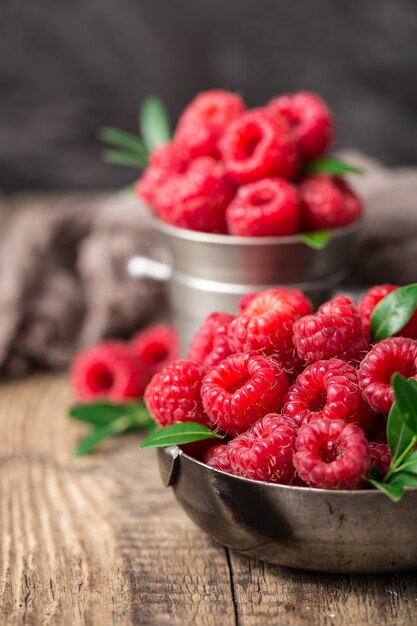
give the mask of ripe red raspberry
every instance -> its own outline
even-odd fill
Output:
[[[398,289],[398,286],[389,284],[385,284],[381,285],[377,285],[368,290],[368,292],[363,296],[358,305],[358,309],[362,319],[363,326],[368,337],[370,336],[370,321],[372,313],[377,304],[388,294]],[[413,339],[417,339],[417,310],[416,310],[409,322],[395,335],[398,336],[408,337]]]
[[[295,353],[292,338],[294,321],[299,317],[294,307],[289,302],[287,297],[282,295],[279,290],[272,289],[257,294],[246,307],[243,314],[238,317],[229,325],[229,338],[231,346],[238,352],[254,350],[278,359],[285,369],[290,369],[293,364]]]
[[[231,441],[227,446],[227,457],[234,474],[255,480],[283,484],[292,484],[295,472],[293,462],[293,454],[295,449],[296,433],[295,425],[289,418],[275,414],[268,414],[256,423],[248,430]]]
[[[329,420],[323,419],[313,423],[306,424],[300,428],[296,441],[296,452],[294,456],[294,464],[300,477],[311,487],[326,489],[343,489],[352,490],[363,486],[371,463],[367,441],[361,428],[354,424],[347,424],[342,420]]]
[[[95,398],[105,398],[118,402],[132,398],[142,398],[148,378],[147,373],[143,366],[124,344],[114,341],[108,341],[87,349],[75,357],[71,369],[71,378],[75,396],[80,400],[85,401]]]
[[[371,460],[376,467],[382,480],[384,478],[390,466],[391,462],[391,454],[390,449],[388,444],[372,442],[368,443]]]
[[[227,455],[227,445],[223,444],[219,444],[214,446],[209,449],[204,458],[204,462],[211,467],[228,473],[232,473],[232,469]]]
[[[226,210],[226,218],[229,231],[232,235],[243,236],[280,236],[291,235],[299,231],[300,213],[297,194],[293,186],[283,179],[273,178],[264,178],[264,179],[251,183],[240,188],[235,197]]]
[[[150,154],[149,164],[137,182],[135,187],[137,195],[150,205],[154,206],[157,201],[157,196],[162,186],[168,178],[174,175],[184,173],[188,167],[189,157],[187,153],[180,147],[172,143],[167,143],[156,149]]]
[[[244,114],[228,126],[219,144],[220,152],[224,162],[227,173],[238,184],[246,184],[270,176],[276,176],[290,179],[295,175],[298,164],[296,147],[290,130],[286,122],[281,118],[276,118],[263,109],[254,109]]]
[[[417,378],[417,341],[401,337],[386,339],[376,344],[366,356],[360,365],[358,372],[358,377],[363,396],[366,401],[374,411],[388,416],[393,400],[393,389],[391,385],[391,379],[394,373],[398,372],[407,378]]]
[[[191,162],[184,173],[172,176],[160,189],[156,197],[155,202],[158,215],[164,221],[174,226],[197,231],[219,233],[227,233],[225,214],[226,208],[234,196],[234,188],[226,176],[222,164],[209,157],[202,157]]]
[[[244,103],[238,95],[220,90],[211,90],[197,95],[183,112],[180,118],[175,135],[175,142],[187,148],[192,158],[203,156],[219,156],[217,147],[218,141],[230,123],[239,117],[245,109]]]
[[[211,313],[204,321],[201,327],[195,335],[191,343],[188,354],[188,358],[202,363],[207,370],[217,365],[228,356],[232,353],[227,336],[228,327],[236,316],[226,313]]]
[[[130,348],[133,353],[143,364],[149,373],[149,378],[166,367],[171,362],[179,358],[180,349],[178,337],[176,331],[172,325],[162,323],[153,325],[137,333],[132,339],[130,343]]]
[[[197,422],[208,426],[209,421],[204,412],[201,397],[201,385],[204,374],[204,368],[198,362],[187,360],[177,360],[155,375],[147,387],[145,393],[145,402],[153,419],[162,427],[176,423],[185,422]]]
[[[293,306],[298,316],[302,316],[311,314],[313,310],[312,303],[301,290],[281,287],[274,289],[268,291],[284,299]],[[263,292],[253,292],[242,297],[239,302],[239,311],[243,314],[255,298]]]
[[[284,400],[283,412],[294,420],[298,426],[310,422],[314,422],[321,419],[342,419],[347,422],[357,423],[363,428],[368,425],[370,412],[362,397],[358,382],[357,373],[353,366],[339,359],[331,359],[327,361],[319,361],[307,367],[297,378],[295,384],[291,386]]]
[[[345,226],[357,220],[362,215],[363,209],[362,201],[352,190],[344,179],[333,177],[327,174],[318,174],[305,177],[300,184],[298,189],[301,213],[302,229],[308,231],[337,228]]]
[[[282,368],[273,360],[254,353],[231,355],[206,374],[203,381],[202,390],[203,405],[213,424],[230,434],[236,434],[244,431],[252,424],[269,412],[280,410],[284,396],[288,388],[288,381]]]
[[[333,138],[334,132],[332,116],[330,111],[326,104],[317,94],[305,91],[296,93],[292,95],[284,95],[273,98],[266,108],[275,116],[284,117],[292,129],[296,140],[297,147],[303,159],[310,159],[324,154],[328,149]]]
[[[294,342],[299,357],[310,364],[320,360],[327,360],[333,358],[338,358],[354,364],[360,361],[369,349],[369,344],[364,332],[359,314],[353,302],[345,296],[338,296],[321,306],[316,314],[302,317],[294,323]]]

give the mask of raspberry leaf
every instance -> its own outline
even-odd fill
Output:
[[[373,479],[368,479],[368,482],[377,489],[379,490],[389,497],[392,501],[396,502],[400,500],[403,495],[404,491],[404,487],[398,484],[397,485],[393,484],[388,484],[377,481]]]
[[[95,402],[87,404],[76,405],[69,408],[68,412],[69,416],[75,420],[91,424],[95,426],[102,426],[110,423],[116,419],[123,416],[131,416],[135,418],[137,426],[145,428],[152,425],[153,421],[143,403],[133,403],[119,404],[104,402]]]
[[[402,419],[400,411],[397,402],[394,402],[390,411],[387,422],[387,439],[390,449],[393,462],[395,462],[400,455],[405,451],[410,444],[413,438],[413,432]]]
[[[324,230],[322,231],[317,231],[304,233],[300,233],[298,236],[301,241],[310,247],[314,249],[320,250],[325,248],[332,236],[332,231],[328,230]]]
[[[405,471],[396,473],[390,481],[389,486],[398,486],[403,488],[408,487],[417,487],[417,475],[414,473],[410,473]]]
[[[405,457],[404,462],[398,467],[398,471],[408,473],[416,476],[417,481],[417,451],[413,451]]]
[[[371,333],[373,341],[379,341],[388,337],[392,336],[402,329],[411,319],[417,306],[417,284],[411,284],[400,288],[390,293],[381,300],[373,310],[371,318]]]
[[[146,165],[146,161],[142,160],[139,156],[131,153],[114,150],[103,150],[100,155],[102,160],[107,163],[126,166],[141,169]]]
[[[94,450],[99,444],[112,437],[129,431],[137,428],[138,426],[136,415],[123,415],[108,423],[95,428],[83,439],[79,443],[73,452],[74,456],[82,456]]]
[[[393,377],[392,382],[396,401],[400,412],[400,416],[412,432],[413,436],[417,435],[417,390],[414,385],[409,383],[404,377],[399,374],[395,374]]]
[[[172,445],[177,445],[189,443],[212,438],[223,439],[224,436],[214,432],[204,426],[194,422],[185,422],[165,427],[154,432],[150,435],[141,443],[140,448],[157,447],[164,447]]]
[[[146,146],[139,136],[111,127],[102,127],[97,130],[97,135],[100,140],[126,152],[139,157],[144,165],[146,164],[148,153]]]
[[[139,122],[140,128],[146,147],[150,152],[159,146],[169,141],[171,137],[170,126],[166,109],[163,103],[159,98],[153,97],[149,97],[144,100],[140,110]]]
[[[366,172],[361,168],[349,164],[337,159],[329,157],[322,157],[309,161],[304,168],[304,172],[309,174],[324,173],[330,174],[336,176],[342,176],[348,174],[360,174],[362,175]]]

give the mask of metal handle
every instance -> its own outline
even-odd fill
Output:
[[[172,486],[175,482],[180,463],[181,451],[178,446],[170,446],[165,448],[158,450],[158,459],[161,477],[165,486],[167,487]]]
[[[133,278],[141,279],[146,278],[162,282],[166,282],[171,278],[172,270],[168,264],[161,262],[142,256],[135,256],[128,261],[127,268],[128,274]]]

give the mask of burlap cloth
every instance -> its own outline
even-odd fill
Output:
[[[126,273],[127,260],[134,254],[143,253],[158,258],[158,245],[150,228],[146,212],[133,195],[121,192],[108,196],[68,195],[45,206],[34,206],[13,218],[8,226],[3,226],[0,242],[0,374],[18,376],[36,366],[59,368],[67,365],[75,351],[104,337],[127,336],[146,322],[160,315],[165,309],[163,286],[147,280],[132,280]],[[366,201],[367,216],[355,256],[350,285],[366,285],[382,282],[405,283],[417,281],[417,168],[387,169],[380,164],[350,150],[342,155],[345,159],[364,167],[368,173],[363,177],[357,176],[351,180]]]

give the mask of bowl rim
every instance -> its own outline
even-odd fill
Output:
[[[260,237],[247,237],[222,234],[215,234],[185,229],[170,225],[162,221],[153,214],[151,220],[155,229],[174,238],[202,243],[223,244],[234,246],[240,245],[257,246],[261,244],[265,245],[290,244],[304,244],[297,234],[288,236]],[[332,239],[344,237],[357,232],[361,229],[365,219],[363,216],[354,222],[346,226],[332,229]],[[321,250],[316,250],[316,252],[321,252]]]
[[[204,469],[215,474],[219,474],[231,479],[254,485],[262,485],[262,487],[274,490],[295,492],[309,494],[321,494],[327,497],[368,496],[374,497],[378,496],[388,500],[387,495],[376,489],[335,490],[328,490],[326,489],[271,483],[264,481],[256,480],[234,475],[212,467],[203,462],[198,460],[184,452],[179,446],[174,445],[163,448],[159,448],[159,450],[164,450],[168,448],[176,449],[176,455],[179,457],[185,457],[186,461],[199,466]],[[406,491],[417,492],[417,487],[406,487]],[[398,503],[391,502],[394,505]]]

